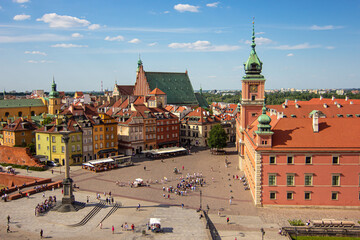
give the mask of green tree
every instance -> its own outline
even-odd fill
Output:
[[[207,141],[208,142],[208,146],[211,148],[221,149],[225,147],[226,145],[227,138],[227,134],[223,128],[220,124],[218,124],[214,126],[213,127],[209,133],[209,137]]]

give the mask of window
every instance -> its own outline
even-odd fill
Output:
[[[100,140],[103,140],[103,135],[100,135]]]
[[[305,159],[305,164],[312,164],[312,157],[310,156],[306,156]]]
[[[288,156],[287,159],[287,164],[294,164],[294,161],[293,156]]]
[[[311,200],[311,192],[305,192],[304,195],[304,199],[307,200]]]
[[[95,149],[98,149],[98,144],[95,144]]]
[[[292,200],[293,198],[293,192],[287,192],[287,200]]]
[[[114,142],[111,142],[111,147],[114,147]]]
[[[40,150],[40,144],[38,144],[38,150]]]
[[[252,95],[251,98],[252,101],[255,101],[256,96],[254,95]]]
[[[77,135],[77,141],[80,141],[80,135]]]
[[[332,192],[331,195],[331,200],[338,200],[338,192]]]
[[[25,132],[22,132],[21,135],[24,136],[25,136]]]
[[[100,129],[101,132],[103,130],[101,126]]]
[[[40,135],[38,135],[38,140],[40,140]]]
[[[103,148],[103,143],[100,143],[100,148]]]
[[[64,153],[65,151],[65,147],[63,145],[61,148],[61,152]]]
[[[335,165],[339,164],[339,157],[337,156],[333,156],[332,159],[332,164],[336,164]]]
[[[56,152],[56,146],[53,146],[52,148],[52,152]]]
[[[276,200],[276,192],[270,192],[270,200]]]
[[[95,135],[95,141],[99,140],[98,139],[98,135]]]
[[[332,177],[332,186],[340,186],[340,174],[333,174]]]
[[[75,145],[72,145],[72,152],[75,152]]]
[[[256,117],[257,115],[257,113],[252,113],[252,115],[251,113],[252,117]]]
[[[269,160],[270,159],[269,163],[270,161],[270,164],[276,164],[276,157],[274,156],[270,156]]]
[[[313,174],[305,174],[305,184],[303,185],[308,186],[312,186],[313,184]]]
[[[48,145],[47,147],[47,151],[49,151],[50,147]]]
[[[76,141],[75,140],[75,136],[72,136],[71,139],[72,142]]]
[[[56,140],[55,136],[52,136],[52,142],[55,143],[56,141]]]
[[[263,139],[262,144],[263,145],[267,145],[267,141],[264,141]]]
[[[269,181],[269,186],[275,186],[276,184],[276,174],[270,174],[268,175]]]
[[[77,151],[80,151],[80,145],[77,145]]]
[[[98,128],[95,128],[95,132],[99,131],[98,130]]]
[[[294,180],[295,177],[294,174],[287,174],[287,186],[294,186],[295,185]]]
[[[106,145],[107,148],[109,148],[109,142],[107,142]]]

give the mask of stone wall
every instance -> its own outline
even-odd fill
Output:
[[[30,153],[28,148],[14,147],[4,146],[0,146],[0,164],[3,163],[15,164],[22,165],[31,166],[42,167],[38,159],[34,158]]]

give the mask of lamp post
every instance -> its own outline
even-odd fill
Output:
[[[264,239],[265,231],[262,227],[260,230],[262,235],[262,240]]]

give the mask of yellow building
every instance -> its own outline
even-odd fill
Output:
[[[36,131],[36,154],[40,156],[45,156],[49,160],[53,161],[58,164],[63,165],[65,164],[65,144],[62,138],[66,132],[68,133],[69,139],[68,145],[69,163],[73,165],[76,164],[80,164],[82,161],[82,134],[81,130],[79,126],[74,119],[69,119],[67,124],[60,119],[56,119],[55,123],[47,125]]]
[[[117,128],[117,124],[116,120],[112,117],[106,114],[100,113],[99,116],[93,116],[92,122],[93,124],[93,141],[94,157],[95,159],[104,158],[109,156],[113,156],[118,154]]]
[[[14,120],[19,117],[26,117],[28,118],[32,116],[37,116],[43,114],[41,113],[59,114],[61,106],[61,100],[59,92],[56,91],[56,85],[53,80],[52,89],[49,95],[49,98],[27,99],[10,99],[0,100],[0,121],[7,121],[9,117]]]
[[[25,146],[31,143],[35,143],[35,137],[34,130],[38,129],[37,128],[36,125],[32,122],[22,118],[17,118],[14,122],[10,123],[6,126],[3,129],[3,145],[12,147],[15,146]]]

